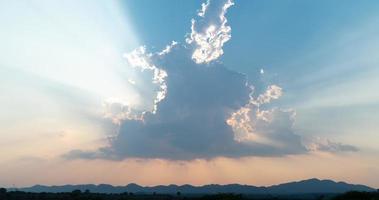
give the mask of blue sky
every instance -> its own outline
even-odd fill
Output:
[[[195,184],[239,182],[249,184],[267,185],[285,181],[315,177],[363,183],[378,187],[379,182],[371,177],[378,172],[379,90],[379,26],[379,3],[375,1],[256,1],[235,0],[232,6],[230,1],[181,1],[158,0],[98,1],[67,1],[63,3],[37,0],[33,1],[0,2],[0,44],[0,93],[0,140],[1,160],[0,175],[5,178],[1,185],[10,185],[15,182],[20,185],[74,183],[97,183],[106,182],[117,184],[136,182],[148,185],[170,183],[191,183]],[[95,162],[98,167],[90,167],[80,179],[70,169],[92,166]],[[158,167],[168,175],[132,176],[139,173],[153,174]],[[12,178],[18,167],[26,165],[30,169]],[[50,170],[51,178],[42,178],[38,175],[46,169]],[[352,165],[342,172],[338,171],[340,162]],[[100,171],[107,171],[107,177],[96,176]],[[288,161],[296,163],[297,175]],[[210,169],[216,167],[218,172],[226,175],[220,176]],[[127,169],[132,169],[130,173],[117,177]],[[108,172],[113,168],[117,169],[115,173]],[[182,179],[168,174],[181,175]],[[202,12],[202,2],[207,9]]]

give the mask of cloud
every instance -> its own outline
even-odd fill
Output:
[[[155,66],[151,61],[152,54],[148,54],[146,51],[146,47],[142,46],[129,53],[124,55],[130,67],[131,67],[143,73],[148,70],[152,76],[150,80],[155,87],[152,95],[153,97],[152,106],[151,110],[147,110],[150,112],[155,113],[157,109],[157,104],[165,98],[167,91],[167,85],[165,80],[167,76],[167,72],[164,70]],[[103,103],[104,109],[104,118],[111,119],[113,123],[120,125],[123,120],[143,120],[143,116],[146,111],[139,109],[133,108],[126,100],[118,98],[109,98]],[[171,45],[167,45],[165,49],[156,54],[162,56],[170,52],[171,48],[177,44],[174,40]],[[134,80],[128,79],[128,82],[135,86],[136,82]]]
[[[270,85],[267,89],[265,93],[260,95],[259,96],[256,101],[256,104],[261,104],[268,103],[272,100],[280,98],[282,95],[282,88],[276,85]]]
[[[219,2],[215,5],[212,1],[212,6],[210,1],[202,4],[202,8],[198,14],[200,18],[199,20],[192,19],[191,32],[188,38],[186,38],[186,42],[193,45],[195,49],[194,50],[192,55],[192,59],[197,63],[208,63],[218,58],[224,53],[222,48],[225,42],[231,39],[231,27],[227,25],[227,20],[225,15],[229,7],[235,4],[230,0],[224,0]]]
[[[199,10],[198,14],[200,17],[204,17],[205,14],[210,4],[210,0],[206,0],[208,1],[206,3],[202,3],[202,4],[201,7],[202,5],[200,12]]]
[[[165,80],[167,76],[167,72],[164,70],[155,66],[155,65],[151,63],[151,60],[152,54],[148,54],[146,53],[146,49],[145,47],[141,47],[129,53],[124,55],[128,62],[131,67],[140,69],[141,71],[148,70],[152,71],[153,72],[152,83],[158,85],[158,89],[155,96],[154,101],[152,113],[155,113],[157,108],[157,103],[158,103],[164,99],[167,92],[167,86]],[[173,42],[171,46],[167,46],[162,52],[158,53],[158,55],[163,55],[169,52],[171,47],[176,45],[176,42]]]
[[[112,98],[110,98],[103,103],[104,110],[103,117],[109,119],[115,124],[119,125],[125,120],[142,120],[142,113],[140,113],[136,110],[134,109],[125,102],[123,100]]]
[[[97,158],[121,160],[125,158],[159,158],[177,160],[188,160],[200,158],[229,157],[237,158],[247,156],[278,156],[307,153],[309,149],[302,143],[302,137],[293,130],[295,111],[291,109],[284,109],[270,106],[271,102],[280,98],[283,94],[282,88],[276,85],[269,85],[263,94],[255,94],[253,86],[249,84],[247,77],[243,74],[229,69],[218,62],[212,62],[223,54],[222,45],[230,39],[231,28],[226,25],[225,15],[228,8],[233,5],[233,1],[206,1],[199,12],[200,20],[192,20],[191,33],[185,44],[174,42],[158,53],[148,53],[145,47],[141,47],[125,56],[130,66],[143,71],[148,71],[152,73],[151,81],[155,84],[152,109],[141,111],[134,109],[125,102],[114,100],[105,105],[109,107],[105,116],[120,126],[115,136],[110,138],[109,144],[95,151],[74,150],[63,156],[67,158],[78,158],[93,159]]]
[[[252,88],[247,83],[247,77],[243,74],[228,69],[219,63],[199,64],[192,61],[192,49],[177,45],[164,55],[152,54],[150,59],[159,68],[166,71],[168,75],[165,79],[167,86],[167,92],[164,99],[158,103],[156,112],[145,112],[142,119],[126,119],[121,122],[118,134],[111,140],[110,145],[95,152],[89,152],[74,150],[65,157],[121,159],[130,157],[147,158],[161,158],[179,160],[186,160],[198,158],[211,158],[220,156],[231,157],[252,156],[250,155],[269,156],[303,153],[306,149],[301,145],[300,137],[290,131],[291,122],[288,115],[282,114],[280,110],[270,111],[271,121],[267,122],[260,118],[257,124],[257,131],[262,138],[266,138],[267,142],[259,140],[240,141],[236,139],[236,131],[227,121],[234,112],[238,112],[248,105],[252,106],[253,99]],[[281,89],[274,86],[269,86],[268,91]],[[259,117],[255,117],[251,122],[255,121]],[[280,125],[270,126],[277,123]],[[267,92],[264,95],[273,93]],[[279,94],[274,93],[275,97]]]
[[[324,139],[318,138],[317,139],[313,139],[308,146],[309,150],[312,151],[318,151],[335,153],[342,152],[356,152],[360,150],[356,147],[352,145],[339,143],[340,142],[334,142],[328,139]]]
[[[250,94],[249,102],[238,110],[232,113],[230,117],[226,120],[227,124],[231,126],[235,135],[234,139],[239,142],[253,146],[258,144],[264,144],[273,149],[271,150],[278,149],[283,154],[293,154],[306,152],[306,148],[302,143],[301,137],[294,132],[292,127],[293,127],[295,116],[295,112],[290,109],[284,109],[274,108],[267,110],[261,109],[261,105],[270,103],[271,101],[279,98],[282,94],[282,89],[276,85],[270,85],[264,93],[255,98]],[[279,154],[281,153],[277,152],[275,153]]]

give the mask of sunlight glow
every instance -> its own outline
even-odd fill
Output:
[[[64,4],[53,1],[13,1],[0,3],[0,22],[2,29],[0,36],[0,42],[2,46],[0,50],[0,67],[12,68],[67,85],[88,91],[103,99],[108,98],[128,98],[129,101],[133,101],[130,94],[132,91],[127,80],[128,74],[132,73],[128,68],[121,54],[135,48],[138,44],[138,40],[126,15],[117,1],[65,1]]]
[[[6,153],[4,159],[16,159],[20,157],[38,154],[42,157],[58,156],[70,148],[87,147],[95,147],[105,137],[104,133],[111,134],[113,129],[104,118],[106,113],[104,105],[108,99],[118,99],[131,105],[139,104],[139,97],[132,87],[131,81],[140,82],[122,55],[139,46],[137,37],[122,5],[117,1],[82,1],[70,0],[62,2],[52,1],[33,1],[21,0],[19,1],[0,1],[0,78],[1,82],[0,111],[0,120],[5,122],[0,125],[1,132],[0,136],[1,144],[15,143],[14,148],[7,148],[4,144],[0,150]],[[39,145],[48,139],[50,145]],[[70,135],[62,136],[63,132]]]

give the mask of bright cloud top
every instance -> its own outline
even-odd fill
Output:
[[[198,21],[192,19],[191,31],[190,35],[186,40],[187,44],[192,44],[196,47],[193,52],[192,57],[196,63],[208,63],[218,58],[224,53],[222,48],[225,42],[231,39],[231,27],[227,25],[227,20],[225,15],[229,7],[235,4],[231,0],[227,0],[216,6],[214,5],[210,6],[211,2],[208,0],[207,2],[202,4],[202,8],[198,14],[200,18]]]
[[[151,102],[152,108],[146,110],[136,109],[125,103],[114,100],[105,104],[107,111],[105,117],[110,119],[119,126],[116,135],[112,137],[108,145],[94,151],[74,150],[66,154],[65,158],[85,158],[89,159],[100,158],[106,159],[143,158],[158,158],[178,160],[187,160],[199,158],[230,157],[259,156],[279,156],[291,154],[303,154],[312,150],[323,151],[348,151],[357,150],[338,143],[318,143],[319,148],[311,149],[303,142],[304,138],[293,130],[293,125],[295,118],[295,110],[273,107],[270,103],[274,100],[278,100],[283,94],[282,88],[276,85],[268,85],[266,91],[262,94],[254,94],[254,87],[250,85],[245,75],[229,69],[217,62],[210,62],[219,58],[223,53],[223,46],[231,37],[231,27],[226,25],[227,21],[225,16],[227,9],[234,4],[231,0],[225,1],[206,1],[198,13],[200,20],[192,20],[191,33],[185,41],[189,44],[182,45],[174,42],[159,53],[148,53],[145,47],[141,47],[124,56],[131,67],[142,72],[148,72],[151,76],[150,80],[154,85]]]

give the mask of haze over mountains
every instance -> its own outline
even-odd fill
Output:
[[[83,190],[81,191],[89,190],[96,193],[122,193],[126,192],[141,193],[149,193],[172,194],[179,192],[183,194],[205,194],[228,193],[253,194],[299,194],[322,193],[343,193],[349,191],[373,191],[376,189],[363,185],[359,185],[342,182],[337,182],[330,180],[309,179],[296,182],[291,182],[265,187],[261,187],[246,185],[235,184],[221,185],[214,184],[201,186],[183,185],[180,186],[176,185],[163,185],[148,187],[141,186],[133,183],[125,186],[115,186],[104,184],[96,185],[92,184],[80,185],[46,186],[41,185],[37,185],[30,187],[20,188],[17,190],[28,192],[51,192],[55,193],[62,192],[70,192],[74,190]]]

